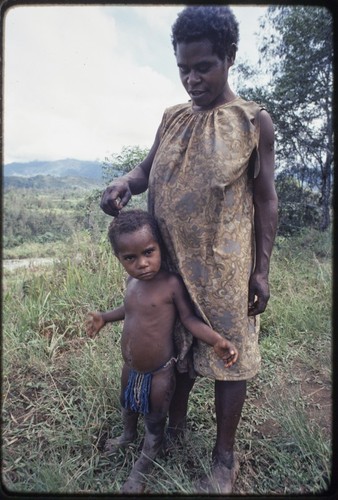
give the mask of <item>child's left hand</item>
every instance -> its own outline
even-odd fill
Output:
[[[223,360],[225,368],[226,367],[230,367],[234,364],[235,364],[238,358],[238,352],[234,345],[229,341],[223,338],[217,342],[214,346],[213,346],[215,354]]]

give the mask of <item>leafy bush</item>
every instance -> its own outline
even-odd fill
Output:
[[[288,236],[299,233],[305,228],[318,228],[320,221],[320,195],[309,189],[300,186],[294,178],[283,172],[277,176],[276,183],[276,189],[279,201],[278,221],[278,233],[283,236]]]

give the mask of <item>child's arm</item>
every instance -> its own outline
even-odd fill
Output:
[[[216,354],[224,361],[225,367],[230,367],[238,360],[238,352],[234,345],[229,340],[225,339],[211,328],[195,315],[192,303],[186,288],[181,278],[177,276],[172,276],[174,288],[174,294],[173,299],[178,312],[178,314],[183,325],[196,337],[210,345],[212,345]]]
[[[92,312],[88,313],[88,317],[85,324],[87,333],[91,338],[95,337],[105,324],[109,322],[113,322],[123,320],[125,316],[124,306],[123,305],[118,308],[104,313],[98,312]]]

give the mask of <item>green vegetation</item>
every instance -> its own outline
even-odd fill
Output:
[[[135,145],[133,146],[126,146],[122,147],[120,153],[113,154],[105,159],[102,169],[102,175],[104,180],[107,181],[107,185],[117,174],[123,175],[122,174],[129,172],[136,166],[143,161],[149,152],[149,148],[142,148],[139,146]]]
[[[275,126],[276,142],[277,173],[276,177],[280,200],[287,208],[281,213],[280,228],[284,235],[296,232],[305,225],[314,226],[321,230],[328,230],[332,216],[331,206],[332,202],[333,162],[334,145],[333,138],[334,125],[333,118],[333,16],[328,6],[290,5],[272,5],[268,7],[266,15],[262,17],[259,46],[260,56],[260,64],[252,67],[242,63],[238,68],[237,76],[240,81],[239,94],[248,99],[263,103],[271,115]],[[309,218],[313,220],[309,225]]]
[[[70,243],[79,231],[87,230],[91,233],[97,233],[99,229],[105,227],[108,218],[98,209],[93,211],[91,193],[88,189],[76,188],[73,183],[66,189],[63,183],[63,190],[54,185],[48,189],[11,188],[4,190],[3,205],[3,246],[5,258],[11,258],[41,256],[40,252],[46,252],[46,256],[55,256],[54,244],[61,250],[60,243]],[[30,247],[34,248],[33,252]]]
[[[3,256],[7,259],[38,257],[56,257],[60,255],[69,254],[68,249],[80,243],[79,234],[88,233],[93,240],[99,240],[108,225],[110,218],[99,209],[99,202],[103,188],[93,190],[93,184],[85,189],[77,187],[73,183],[62,189],[57,185],[52,184],[48,190],[36,188],[9,188],[4,191],[3,202]],[[146,195],[141,195],[136,197],[131,201],[130,206],[137,204],[146,207]]]
[[[11,492],[66,493],[117,493],[138,453],[138,447],[143,435],[143,423],[141,418],[139,443],[107,459],[102,452],[104,440],[121,432],[119,393],[121,363],[120,348],[121,324],[107,326],[96,340],[87,338],[83,327],[86,314],[89,310],[106,310],[121,302],[124,289],[124,274],[110,250],[105,235],[108,218],[102,222],[102,227],[73,232],[69,239],[38,245],[39,256],[48,256],[53,247],[58,261],[51,267],[21,269],[13,273],[5,270],[3,277],[3,358],[2,386],[3,404],[3,460],[2,475],[3,483]],[[302,234],[288,238],[278,237],[273,255],[271,274],[271,298],[267,311],[261,316],[262,330],[261,337],[262,369],[259,375],[249,383],[248,396],[238,433],[237,446],[241,467],[235,492],[241,494],[285,494],[318,493],[328,488],[330,483],[331,435],[331,233],[308,230]],[[194,493],[194,480],[208,467],[216,430],[213,403],[213,382],[198,378],[190,400],[187,436],[185,442],[167,456],[157,459],[152,477],[148,479],[148,491],[157,494]],[[62,205],[64,210],[73,210],[69,198]]]
[[[141,421],[139,443],[107,459],[102,452],[104,440],[121,432],[119,393],[121,363],[120,348],[121,325],[106,326],[97,340],[86,338],[83,325],[88,310],[112,308],[123,299],[124,275],[108,246],[105,233],[109,219],[97,206],[101,191],[86,191],[82,183],[77,188],[51,185],[52,179],[38,176],[35,180],[12,179],[5,184],[3,230],[4,258],[54,257],[54,265],[40,269],[36,267],[3,272],[2,445],[2,481],[9,491],[26,493],[117,493],[138,454],[143,432]],[[331,478],[331,378],[332,366],[331,343],[332,284],[330,219],[331,215],[333,151],[332,116],[332,20],[328,11],[320,8],[271,6],[267,15],[261,49],[262,60],[272,78],[268,85],[256,85],[257,68],[241,67],[244,83],[239,93],[245,97],[265,103],[275,122],[278,160],[277,187],[280,200],[279,231],[271,264],[271,298],[267,310],[261,317],[261,335],[262,371],[248,384],[248,394],[237,436],[237,449],[241,468],[234,492],[238,494],[272,495],[317,494],[329,490]],[[156,460],[152,477],[148,479],[148,491],[155,494],[194,493],[194,481],[208,469],[216,430],[213,403],[213,382],[198,378],[190,399],[186,440],[167,456]],[[105,162],[102,173],[107,181],[118,171],[128,171],[148,152],[136,146],[124,148]],[[145,205],[145,195],[133,199],[130,205]]]
[[[30,189],[50,191],[53,190],[61,190],[75,193],[78,191],[92,189],[94,184],[100,186],[102,183],[95,179],[90,179],[83,177],[73,177],[69,176],[61,177],[57,177],[50,174],[45,175],[39,174],[35,175],[31,174],[32,176],[28,177],[11,175],[9,176],[5,176],[3,180],[4,189]]]

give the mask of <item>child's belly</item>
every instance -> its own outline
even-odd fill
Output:
[[[131,324],[125,321],[124,326],[121,345],[123,359],[128,366],[139,372],[152,372],[163,366],[174,354],[174,347],[172,331],[168,332],[163,326],[158,325],[158,330],[144,331],[141,325]]]

